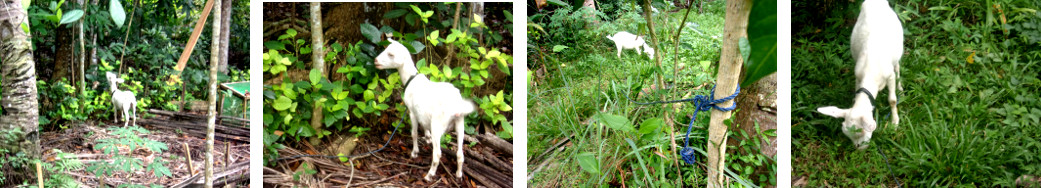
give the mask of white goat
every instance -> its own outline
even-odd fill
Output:
[[[640,48],[649,55],[650,59],[654,59],[654,49],[649,46],[646,42],[643,37],[634,35],[634,34],[623,31],[619,32],[612,36],[608,34],[607,38],[615,42],[617,51],[616,55],[620,58],[620,56],[622,49],[635,49],[638,54],[642,55]]]
[[[903,52],[903,32],[901,22],[886,0],[865,0],[863,4],[852,34],[852,45],[853,55],[856,62],[855,71],[858,89],[855,94],[853,106],[849,109],[840,109],[834,106],[821,107],[816,110],[823,114],[838,118],[844,118],[842,125],[843,133],[851,139],[858,149],[865,149],[877,125],[872,113],[874,108],[873,101],[878,92],[888,86],[889,93],[888,97],[892,116],[892,123],[895,127],[899,121],[896,90],[903,90],[897,79],[900,73],[899,62]]]
[[[115,74],[111,72],[106,72],[106,76],[108,79],[110,86],[110,91],[112,94],[112,101],[114,113],[113,117],[114,121],[118,122],[118,115],[121,110],[124,121],[124,127],[126,127],[130,121],[130,118],[133,117],[133,125],[137,126],[136,125],[136,105],[136,99],[135,94],[130,91],[122,91],[117,88],[117,83],[122,83],[125,81],[121,78],[120,78]]]
[[[424,179],[428,181],[432,180],[440,161],[441,153],[440,141],[443,135],[454,128],[457,134],[457,159],[458,167],[454,177],[461,178],[464,159],[463,151],[464,123],[464,116],[474,111],[474,103],[470,100],[463,98],[459,90],[450,83],[442,82],[433,82],[423,75],[419,74],[409,52],[403,45],[391,39],[387,39],[392,43],[375,59],[375,66],[379,69],[397,69],[405,88],[402,98],[410,112],[409,116],[411,120],[413,144],[413,150],[410,157],[417,158],[418,150],[417,124],[421,125],[425,133],[429,136],[428,140],[433,149],[431,167]]]

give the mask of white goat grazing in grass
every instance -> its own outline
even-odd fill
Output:
[[[872,113],[874,108],[873,101],[878,92],[888,86],[889,93],[888,97],[891,108],[892,123],[895,127],[899,121],[896,90],[903,90],[897,79],[900,73],[899,62],[903,52],[903,32],[901,22],[886,0],[865,0],[862,5],[860,14],[853,30],[851,46],[856,64],[855,71],[858,89],[854,97],[854,105],[849,109],[840,109],[834,106],[821,107],[817,109],[820,113],[837,118],[844,118],[842,125],[843,132],[851,139],[858,149],[865,149],[877,125]]]
[[[464,117],[474,111],[474,103],[470,100],[463,98],[459,90],[450,83],[442,82],[433,82],[423,75],[419,74],[409,52],[403,45],[389,38],[391,43],[375,60],[375,66],[379,69],[397,69],[405,88],[402,97],[405,104],[410,112],[409,116],[411,120],[413,144],[413,150],[410,157],[417,157],[418,151],[418,125],[422,125],[423,130],[429,137],[428,141],[432,146],[433,150],[431,166],[424,179],[428,181],[432,180],[440,161],[441,153],[440,140],[444,134],[454,128],[457,134],[457,143],[458,149],[456,153],[458,166],[455,177],[461,178],[464,159],[463,151],[464,125]]]
[[[110,91],[112,94],[112,101],[114,113],[113,117],[114,121],[118,121],[118,115],[121,110],[124,121],[124,126],[125,128],[130,121],[130,118],[133,117],[133,125],[137,126],[136,125],[136,118],[136,99],[135,94],[130,91],[122,91],[117,88],[117,83],[122,83],[125,81],[121,78],[120,78],[115,74],[111,72],[106,72],[106,76],[108,79],[110,86]]]
[[[623,31],[619,32],[612,36],[608,34],[607,38],[615,42],[617,51],[616,55],[620,58],[620,56],[622,49],[635,49],[638,54],[642,55],[640,47],[643,47],[642,52],[645,52],[649,55],[650,59],[654,59],[654,49],[649,46],[646,42],[643,37],[634,35],[634,34]]]

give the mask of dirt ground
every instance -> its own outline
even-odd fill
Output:
[[[138,136],[167,144],[168,149],[160,153],[144,151],[140,149],[131,152],[131,157],[142,159],[146,165],[155,157],[161,157],[172,174],[171,176],[157,178],[151,173],[147,173],[143,170],[138,170],[133,173],[117,172],[111,176],[104,177],[103,183],[110,186],[124,184],[152,184],[170,187],[187,179],[194,174],[202,174],[205,163],[205,139],[185,134],[181,131],[169,130],[163,130],[139,122],[137,125],[149,130],[149,134]],[[112,138],[107,128],[111,126],[122,126],[122,124],[103,122],[98,124],[92,123],[82,123],[73,125],[66,129],[58,131],[43,132],[41,136],[41,145],[45,162],[51,162],[55,160],[56,150],[66,153],[71,153],[86,166],[96,162],[111,162],[111,157],[95,147],[101,139]],[[214,160],[215,172],[220,171],[227,165],[250,161],[249,143],[227,142],[215,140],[214,147]],[[100,187],[102,180],[92,172],[88,171],[84,167],[67,173],[72,176],[82,185],[89,187]],[[246,187],[248,183],[248,166],[244,169],[239,170],[233,175],[228,175],[228,179],[246,180],[246,183],[239,183],[237,187]],[[185,143],[191,151],[191,163],[194,167],[194,173],[189,173]]]

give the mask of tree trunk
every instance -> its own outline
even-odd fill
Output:
[[[313,52],[312,53],[312,60],[313,62],[312,67],[318,71],[323,77],[326,77],[325,65],[324,61],[323,36],[321,18],[321,12],[320,3],[316,2],[312,2],[310,5],[311,23],[311,36]],[[310,124],[318,134],[321,134],[323,125],[323,113],[322,103],[318,103],[316,102],[313,107],[312,115]],[[318,137],[311,137],[310,142],[316,146],[318,141],[320,141]]]
[[[777,73],[764,77],[747,88],[742,88],[742,93],[737,98],[739,111],[734,114],[735,118],[734,122],[739,126],[739,131],[743,132],[747,135],[758,137],[760,133],[755,130],[756,123],[761,131],[776,129],[776,115],[777,109],[776,102],[777,94],[776,79]],[[753,143],[759,145],[760,151],[756,151],[751,148],[740,148],[735,151],[727,152],[732,154],[739,151],[743,156],[753,152],[772,157],[776,156],[776,136],[760,140],[758,143]],[[727,141],[729,146],[739,146],[742,138]],[[764,174],[769,169],[762,166],[754,170],[758,174]],[[751,178],[762,185],[767,185],[767,180],[758,179],[754,174]],[[755,140],[747,140],[747,142],[752,142]]]
[[[74,38],[76,30],[73,27],[62,26],[56,28],[53,34],[56,35],[55,44],[56,45],[53,71],[47,81],[54,82],[66,78],[69,83],[75,85],[73,82],[77,79],[72,76],[74,63],[75,45]],[[45,69],[42,71],[46,71],[46,67]]]
[[[214,8],[212,13],[214,17],[212,25],[212,37],[210,65],[209,75],[210,79],[209,88],[209,100],[206,144],[205,181],[204,187],[208,188],[212,188],[213,184],[214,161],[213,157],[214,147],[214,139],[216,119],[217,113],[216,109],[217,99],[217,91],[218,81],[217,76],[218,70],[218,66],[220,59],[220,49],[221,11],[221,0],[210,0],[214,2]]]
[[[76,84],[73,85],[78,85],[78,94],[81,96],[85,96],[85,83],[83,73],[84,75],[84,67],[86,60],[85,37],[84,19],[80,18],[78,22],[78,37],[80,50],[78,68],[75,80]],[[79,3],[82,10],[86,10],[86,0],[78,0],[77,3]],[[80,106],[85,106],[86,100],[80,100]],[[81,113],[83,112],[84,108],[82,108],[78,111]]]
[[[488,21],[484,12],[484,3],[482,2],[472,2],[470,8],[471,16],[477,15],[478,16],[482,18],[482,22],[486,23],[487,25]],[[478,40],[478,43],[483,46],[484,45],[483,28],[477,28],[478,31],[475,34]]]
[[[4,110],[0,114],[0,129],[3,133],[0,137],[0,149],[8,151],[0,153],[0,157],[9,158],[18,154],[25,154],[31,160],[40,158],[40,149],[38,137],[38,124],[39,120],[35,63],[33,59],[33,53],[29,35],[21,28],[20,24],[28,24],[27,13],[21,6],[21,0],[12,0],[0,5],[0,10],[6,14],[0,14],[0,78],[0,106]],[[29,164],[20,164],[21,168],[14,168],[15,164],[1,164],[0,171],[5,172],[5,176],[11,177],[5,182],[16,182],[29,181],[34,171]],[[13,185],[0,185],[1,186],[15,186]]]
[[[228,56],[230,50],[229,46],[230,42],[230,31],[231,23],[230,25],[233,4],[232,0],[223,0],[221,8],[222,13],[221,18],[221,24],[220,57],[218,68],[221,73],[228,73],[228,64],[229,54]]]
[[[723,47],[721,54],[720,65],[716,80],[717,84],[714,91],[715,99],[722,98],[732,95],[739,83],[739,78],[743,61],[738,45],[739,39],[746,36],[747,22],[751,7],[751,0],[726,1],[727,6],[726,10]],[[725,111],[711,110],[711,117],[709,129],[708,151],[708,179],[709,187],[723,187],[723,171],[725,167],[725,148],[727,126],[722,122],[726,119],[731,118],[731,111]],[[723,106],[730,106],[734,104],[733,100],[716,105]]]

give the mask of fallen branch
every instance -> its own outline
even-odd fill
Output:
[[[495,135],[488,133],[477,135],[477,138],[483,143],[499,152],[512,156],[513,152],[513,145],[505,140]]]
[[[220,179],[231,175],[236,173],[240,173],[244,171],[248,178],[249,161],[245,161],[230,165],[229,167],[213,174],[213,179]],[[181,188],[189,186],[200,186],[204,183],[202,179],[205,174],[197,174],[169,187],[176,188]]]

